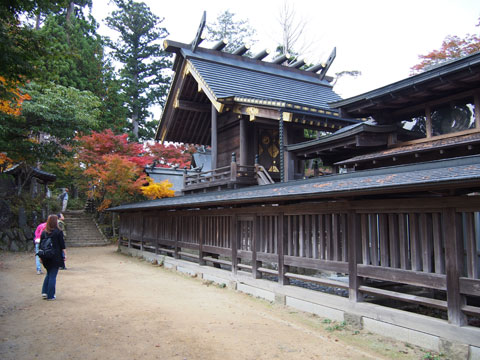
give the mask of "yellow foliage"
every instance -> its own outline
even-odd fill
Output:
[[[174,185],[167,180],[157,183],[151,178],[147,176],[148,186],[141,186],[141,190],[144,195],[150,199],[157,199],[167,197],[173,197],[175,192],[170,188]]]

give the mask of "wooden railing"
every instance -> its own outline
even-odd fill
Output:
[[[352,301],[364,301],[366,294],[370,299],[392,299],[442,310],[448,315],[449,322],[459,325],[466,324],[467,315],[480,316],[480,213],[480,200],[470,197],[458,199],[420,199],[377,201],[361,201],[345,203],[323,203],[269,207],[254,207],[230,209],[145,213],[122,214],[120,232],[122,245],[193,260],[200,263],[228,268],[234,271],[249,271],[254,278],[269,277],[275,279],[282,285],[295,281],[306,282],[345,290]],[[341,274],[348,277],[348,282],[340,281],[324,274]]]
[[[232,153],[232,160],[229,166],[222,167],[207,171],[189,174],[185,171],[184,175],[183,190],[184,193],[190,192],[194,192],[200,189],[216,188],[220,189],[224,187],[230,188],[234,188],[253,185],[263,185],[275,183],[274,182],[269,174],[262,165],[257,163],[253,166],[249,165],[243,165],[237,164],[235,153]]]
[[[219,187],[219,188],[223,187],[236,188],[239,186],[245,186],[257,184],[255,168],[254,166],[240,165],[232,162],[229,166],[218,168],[208,171],[201,172],[194,174],[184,174],[184,185],[183,190],[184,192],[206,188]]]

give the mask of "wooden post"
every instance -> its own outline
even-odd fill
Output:
[[[253,278],[258,279],[262,277],[262,273],[257,270],[260,264],[262,263],[257,262],[257,242],[259,241],[260,235],[260,231],[259,233],[260,228],[258,225],[258,220],[259,222],[258,216],[255,215],[253,219],[253,225],[252,252],[252,274]]]
[[[144,213],[141,213],[142,223],[141,239],[140,246],[140,251],[143,251],[144,249],[144,236],[145,222],[145,218]]]
[[[448,322],[458,326],[466,325],[466,317],[462,311],[462,306],[466,304],[465,296],[461,295],[459,278],[462,274],[463,266],[463,240],[461,215],[456,213],[455,208],[448,208],[443,211],[443,229],[445,236],[446,277],[447,290]]]
[[[247,120],[243,115],[240,120],[240,159],[239,164],[242,165],[247,165],[247,149],[248,145],[247,136]]]
[[[284,259],[286,247],[286,243],[287,237],[286,235],[287,231],[287,222],[284,213],[278,214],[278,228],[277,232],[278,236],[277,241],[278,266],[278,281],[280,285],[289,285],[289,279],[284,274],[288,271],[288,267],[284,265]]]
[[[432,132],[433,134],[432,127],[431,110],[430,106],[427,106],[426,109],[426,137],[428,138],[432,137]]]
[[[185,165],[183,175],[183,189],[187,188],[186,187],[187,181],[188,171],[187,173],[187,168]]]
[[[347,231],[348,243],[349,281],[349,301],[356,302],[362,301],[362,296],[359,292],[358,289],[361,283],[361,279],[357,275],[357,264],[361,262],[362,260],[361,237],[358,235],[361,233],[359,217],[354,211],[349,211],[347,215],[348,227]]]
[[[237,253],[238,246],[237,231],[237,217],[235,214],[230,217],[230,223],[231,253],[232,267],[232,271],[236,276],[238,268],[237,266],[238,262]]]
[[[128,248],[131,248],[131,244],[132,232],[133,225],[132,221],[127,221],[128,227]],[[126,219],[127,217],[125,216],[124,218]]]
[[[204,236],[205,231],[204,226],[205,222],[208,227],[209,223],[204,221],[204,217],[203,216],[199,216],[199,229],[198,233],[199,243],[199,265],[205,265],[206,263],[203,258],[204,256],[203,250]]]
[[[217,111],[214,105],[212,103],[211,108],[211,156],[212,154],[211,161],[211,169],[213,170],[217,168],[217,158],[218,154],[217,141]]]
[[[155,255],[158,255],[159,249],[158,251],[159,245],[159,223],[161,223],[157,220],[156,222],[155,220]],[[158,217],[158,214],[157,215]]]
[[[175,243],[174,248],[174,258],[177,259],[179,258],[178,249],[179,249],[178,245],[179,231],[179,220],[182,218],[180,217],[175,217],[175,220],[173,225],[174,227],[174,234],[175,238],[174,239]]]
[[[237,169],[236,156],[235,152],[233,152],[231,158],[231,164],[230,171],[231,169],[230,176],[230,181],[234,182],[236,181],[237,173]]]

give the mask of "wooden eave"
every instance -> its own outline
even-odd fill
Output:
[[[210,135],[211,103],[208,97],[195,79],[189,71],[188,62],[184,62],[175,77],[168,98],[159,126],[156,139],[162,141],[170,141],[206,145],[210,145],[211,140]]]
[[[354,117],[367,117],[412,107],[446,96],[471,90],[479,87],[480,77],[480,53],[478,53],[467,57],[441,65],[436,68],[372,91],[347,99],[329,104],[341,108],[342,114],[348,115]]]
[[[356,197],[392,194],[431,192],[449,189],[463,189],[467,192],[478,191],[480,175],[480,155],[454,159],[443,160],[385,168],[322,176],[314,179],[294,181],[261,186],[254,186],[241,189],[175,197],[118,206],[108,210],[116,212],[162,209],[195,209],[212,206],[226,206],[230,207],[242,204],[259,204],[278,203],[292,201],[312,201],[320,199],[335,199]]]
[[[446,157],[451,157],[471,155],[480,153],[480,132],[476,131],[469,131],[470,134],[451,136],[445,138],[426,141],[416,141],[400,143],[391,148],[369,154],[356,156],[352,158],[337,162],[336,165],[357,166],[363,164],[388,160],[394,162],[408,157],[412,159],[412,162],[417,162],[422,157],[426,157],[430,154],[432,159]]]

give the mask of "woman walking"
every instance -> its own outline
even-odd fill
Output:
[[[53,258],[49,259],[42,259],[43,265],[47,271],[43,284],[42,291],[42,297],[47,300],[55,300],[56,279],[59,269],[63,265],[62,251],[64,251],[66,257],[65,245],[63,233],[58,227],[58,218],[55,214],[48,217],[46,228],[41,235],[41,242],[48,237],[51,238],[55,254]]]

